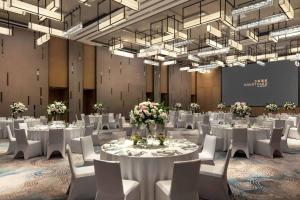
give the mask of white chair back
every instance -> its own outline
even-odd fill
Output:
[[[98,116],[97,121],[97,128],[96,126],[97,133],[98,133],[101,127],[102,123],[102,116]]]
[[[48,145],[63,144],[61,143],[65,144],[65,138],[64,129],[49,129],[49,134]]]
[[[28,142],[26,134],[25,129],[15,129],[15,132],[16,142],[18,146],[27,146],[28,144]]]
[[[8,125],[7,124],[6,128],[9,138],[10,142],[12,142],[14,138],[13,138],[10,126]]]
[[[185,115],[186,123],[193,123],[193,115],[191,114],[187,114]]]
[[[89,115],[84,115],[84,119],[85,125],[90,125],[90,120]]]
[[[19,123],[19,129],[24,129],[26,132],[28,129],[28,127],[27,123]]]
[[[201,126],[202,132],[204,136],[207,135],[211,134],[210,133],[210,126],[207,124],[202,124]]]
[[[185,199],[192,200],[198,200],[198,194],[197,189],[198,183],[198,179],[200,167],[200,160],[193,160],[191,161],[175,162],[174,165],[173,172],[173,176],[171,186],[170,195],[170,199],[175,200],[181,200]]]
[[[270,142],[272,146],[276,145],[275,146],[279,144],[280,147],[281,140],[283,129],[284,128],[279,128],[277,129],[273,129],[270,141]]]
[[[94,126],[92,125],[86,125],[85,128],[85,136],[91,136],[93,134]]]
[[[283,137],[282,138],[283,140],[287,140],[290,130],[291,125],[289,123],[285,128]]]
[[[285,128],[285,120],[275,120],[275,128]]]
[[[223,171],[222,176],[227,179],[227,172],[231,156],[232,148],[232,146],[230,146],[227,152],[226,158],[223,168],[222,173]]]
[[[76,166],[75,168],[73,157],[72,152],[68,143],[66,147],[66,151],[68,158],[69,164],[71,172],[71,175],[73,179],[76,178]]]
[[[79,116],[81,116],[81,120],[84,121],[84,117],[86,115],[83,113]]]
[[[207,114],[206,113],[203,117],[203,124],[209,124],[209,115]]]
[[[14,119],[14,129],[19,129],[19,123],[24,123],[24,120],[22,119]]]
[[[40,116],[40,121],[43,125],[47,125],[48,120],[46,116]]]
[[[110,161],[94,160],[94,164],[96,180],[97,190],[97,199],[114,200],[121,200],[125,198],[125,195],[124,195],[122,182],[121,175],[120,163],[118,162]]]
[[[214,155],[215,154],[216,142],[217,139],[216,136],[211,135],[207,134],[206,133],[203,146],[203,150],[201,151],[206,152],[210,155]]]
[[[92,137],[90,136],[84,136],[86,137],[82,137],[80,138],[82,150],[83,158],[85,161],[87,157],[90,157],[88,156],[94,154],[94,151]],[[100,154],[99,157],[100,159]]]
[[[248,145],[247,128],[234,128],[232,134],[232,145],[235,146],[241,145],[246,146]]]

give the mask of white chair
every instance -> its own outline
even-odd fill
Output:
[[[86,114],[82,113],[79,115],[81,116],[81,120],[84,121],[84,117],[85,115]]]
[[[210,135],[206,134],[208,135],[205,135],[204,143],[203,148],[201,153],[199,153],[199,159],[200,159],[202,164],[207,164],[214,165],[214,160],[216,145],[216,136]]]
[[[185,128],[188,129],[194,129],[194,125],[193,114],[186,114],[185,119]]]
[[[24,119],[14,119],[14,129],[21,129],[19,127],[19,123],[24,123]]]
[[[62,156],[64,159],[65,155],[65,137],[64,130],[62,129],[50,129],[49,132],[49,137],[47,147],[47,158],[48,160],[51,156],[53,152],[59,152]]]
[[[232,152],[231,157],[234,157],[235,153],[239,151],[243,151],[246,155],[247,158],[249,158],[249,152],[248,141],[247,128],[234,128],[232,131]]]
[[[27,134],[28,127],[27,123],[19,123],[19,129],[24,129]]]
[[[48,119],[47,120],[46,116],[40,116],[40,120],[41,124],[46,125],[47,125]]]
[[[289,135],[291,125],[288,124],[285,128],[284,134],[281,138],[281,146],[282,152],[287,153],[291,152],[290,151],[288,146],[287,139]]]
[[[94,165],[96,178],[97,192],[96,196],[96,200],[140,200],[140,190],[139,183],[135,181],[131,180],[122,180],[121,175],[120,163],[111,161],[94,160]]]
[[[102,114],[102,124],[101,129],[102,131],[105,127],[105,129],[110,129],[109,124],[109,115],[108,114],[104,114],[103,116]]]
[[[273,158],[275,154],[281,157],[282,157],[281,144],[281,140],[283,129],[281,128],[279,129],[273,129],[271,137],[271,139],[257,140],[255,146],[255,153],[261,155],[267,156]]]
[[[200,166],[200,160],[193,160],[191,161],[174,162],[173,173],[172,180],[164,180],[156,182],[156,187],[155,191],[156,195],[156,200],[199,200],[197,189],[198,181],[198,177]]]
[[[199,197],[202,199],[213,200],[227,200],[231,199],[230,196],[232,193],[229,185],[227,179],[227,171],[231,155],[231,146],[228,150],[227,154],[226,159],[223,165],[220,166],[202,165],[201,164],[200,171],[198,178],[198,191]]]
[[[95,159],[100,159],[100,155],[99,154],[97,155],[94,151],[93,143],[92,138],[91,136],[87,136],[85,137],[81,137],[80,140],[81,144],[82,152],[84,163],[84,165],[93,165],[94,158]]]
[[[203,144],[205,137],[205,136],[207,132],[204,132],[202,129],[202,123],[199,121],[196,122],[196,123],[199,135],[198,140],[198,142],[196,142],[200,145],[204,145]]]
[[[210,124],[209,119],[209,115],[207,114],[206,113],[203,117],[203,124],[209,125]]]
[[[8,149],[6,153],[6,154],[10,155],[8,154],[13,154],[15,153],[16,145],[16,138],[13,137],[12,134],[9,124],[8,126],[7,124],[6,128],[9,138],[9,144]]]
[[[68,200],[72,200],[91,199],[95,199],[96,193],[96,183],[94,167],[92,166],[75,167],[75,165],[73,159],[72,152],[68,144],[66,147],[66,151],[68,158],[69,163],[71,172],[71,181],[70,186],[68,190]]]
[[[84,115],[84,121],[86,126],[91,124],[90,122],[90,118],[89,115]]]
[[[290,129],[289,138],[300,140],[300,121],[297,125],[297,127],[291,127]]]
[[[285,128],[285,120],[281,120],[277,119],[276,121],[275,119],[275,126],[273,127],[278,128]]]
[[[99,142],[99,134],[98,136],[102,123],[102,117],[99,117],[97,123],[96,131],[95,129],[92,133],[92,137],[93,145],[97,145],[101,144]]]
[[[87,136],[91,136],[92,135],[94,130],[94,126],[92,125],[86,125],[85,128],[85,134],[83,135]]]
[[[42,155],[41,141],[35,141],[27,140],[25,129],[17,129],[15,130],[16,142],[16,148],[14,157],[17,158],[18,158],[21,153],[24,155],[24,159],[26,159],[26,160],[33,157]]]

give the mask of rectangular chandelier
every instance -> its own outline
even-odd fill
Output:
[[[109,50],[111,51],[115,50],[122,49],[124,46],[122,42],[120,42],[120,43],[109,46]]]
[[[41,17],[45,17],[54,20],[59,21],[63,21],[63,17],[62,13],[55,12],[42,7],[39,7],[35,5],[18,0],[8,0],[8,6],[11,8],[19,9],[32,14],[37,15]]]
[[[155,55],[154,58],[155,60],[164,61],[165,61],[165,57],[157,55]]]
[[[225,54],[229,52],[230,50],[230,48],[229,47],[225,47],[225,48],[214,50],[199,52],[197,55],[200,57],[212,56],[217,55]]]
[[[3,10],[15,13],[21,15],[26,15],[26,12],[20,9],[14,8],[9,6],[8,2],[6,1],[0,0],[0,9]]]
[[[220,18],[220,11],[207,15],[203,15],[205,16],[198,15],[192,16],[187,19],[184,19],[183,24],[183,29],[188,29],[192,28],[205,24],[210,23],[216,21],[218,21]]]
[[[39,46],[45,43],[50,40],[50,34],[45,34],[36,40],[36,44]]]
[[[12,34],[12,29],[3,27],[0,27],[0,34],[7,35],[7,36],[11,36]]]
[[[54,12],[58,10],[59,9],[61,5],[60,4],[60,0],[55,0],[51,2],[46,6],[46,9]],[[44,17],[43,15],[40,19],[40,21],[42,21],[46,19],[45,15]]]
[[[112,54],[124,57],[133,58],[135,57],[135,54],[128,52],[120,50],[112,50],[111,52]]]
[[[207,32],[215,36],[220,38],[222,35],[221,31],[216,28],[212,27],[214,26],[208,25],[207,26]]]
[[[109,14],[105,17],[99,20],[98,23],[99,24],[98,27],[99,31],[103,31],[108,29],[121,23],[126,20],[126,14],[125,7],[124,7],[110,14]]]
[[[178,70],[183,71],[187,71],[191,68],[189,67],[182,67]]]
[[[155,66],[159,66],[159,62],[158,62],[151,60],[144,60],[144,64],[147,64]]]
[[[52,28],[47,26],[42,26],[44,25],[37,24],[30,22],[28,24],[28,28],[32,30],[48,34],[53,35],[59,37],[66,38],[66,35],[64,31]]]
[[[253,31],[247,30],[246,34],[248,38],[254,42],[254,43],[258,43],[259,42],[259,38]]]
[[[240,51],[244,50],[243,49],[243,45],[231,39],[228,40],[228,45]]]
[[[171,65],[174,65],[178,62],[175,60],[169,60],[171,61],[166,61],[161,64],[165,66]]]
[[[279,0],[279,5],[280,7],[284,12],[289,19],[293,19],[294,17],[294,10],[289,1],[290,0]]]
[[[273,5],[273,0],[265,0],[249,5],[245,6],[232,10],[232,15],[238,15],[248,13],[254,11],[259,10],[263,8],[269,7]]]
[[[280,14],[278,14],[264,18],[258,21],[252,22],[236,27],[236,30],[239,31],[243,30],[250,29],[262,26],[265,26],[280,22],[284,21],[288,19],[286,15],[282,13]]]
[[[139,9],[139,2],[135,0],[113,0],[131,9],[138,11]]]
[[[300,35],[300,26],[294,26],[292,27],[276,31],[271,32],[269,35],[270,39],[277,42],[280,39],[284,39],[289,38],[296,37]]]
[[[222,49],[223,47],[223,45],[217,42],[210,39],[206,39],[206,44],[211,47],[214,48],[218,49]]]
[[[188,55],[188,60],[190,60],[196,62],[200,62],[200,58],[197,57],[191,54]]]

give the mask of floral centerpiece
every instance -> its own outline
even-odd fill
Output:
[[[149,136],[152,136],[151,129],[152,128],[156,126],[158,124],[164,124],[167,118],[167,114],[166,109],[163,105],[158,103],[147,101],[146,102],[139,103],[141,104],[135,106],[133,110],[130,111],[130,115],[131,123],[132,124],[140,128],[146,127],[145,128],[147,129]]]
[[[104,105],[101,103],[97,103],[93,105],[93,109],[94,109],[96,113],[101,114],[102,114],[102,113],[104,109]]]
[[[47,107],[47,111],[48,115],[49,115],[53,116],[56,120],[60,120],[58,119],[60,115],[62,115],[67,111],[67,107],[63,102],[59,101],[54,101],[54,103],[48,105]]]
[[[193,113],[198,113],[200,110],[200,106],[196,103],[191,103],[190,105],[190,109],[192,112]]]
[[[283,106],[283,108],[287,111],[293,111],[297,108],[296,107],[295,103],[291,102],[285,102]]]
[[[278,105],[274,104],[275,103],[271,103],[269,104],[268,104],[265,106],[265,110],[268,112],[273,113],[278,111],[279,109]]]
[[[11,105],[10,106],[12,114],[13,117],[16,118],[18,114],[19,115],[23,113],[28,110],[24,104],[20,102],[16,102],[18,103],[14,103]]]
[[[182,108],[182,104],[180,103],[175,103],[174,108],[177,112],[178,111]]]
[[[221,111],[224,111],[226,109],[226,105],[224,103],[220,103],[217,105],[217,109]]]
[[[251,109],[246,103],[242,102],[236,102],[232,105],[231,106],[231,112],[237,117],[243,117],[247,116],[251,114]]]

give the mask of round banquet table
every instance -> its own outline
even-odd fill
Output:
[[[105,144],[101,148],[101,160],[120,161],[122,178],[137,181],[140,183],[141,195],[141,200],[155,200],[155,185],[157,181],[162,180],[171,179],[173,174],[173,163],[176,161],[183,161],[197,159],[198,155],[199,146],[184,139],[172,139],[164,146],[159,146],[159,144],[155,144],[152,148],[145,148],[134,146],[132,140],[118,139]]]
[[[55,129],[62,128],[64,129],[65,139],[65,143],[70,145],[72,139],[80,137],[84,135],[84,128],[78,127],[66,127],[68,128],[56,126],[39,125],[39,126],[32,127],[27,130],[27,137],[29,140],[40,141],[41,141],[43,154],[46,155],[47,153],[47,147],[49,135],[49,129]]]
[[[252,154],[254,153],[255,144],[256,140],[263,139],[269,139],[270,137],[270,129],[265,127],[252,126],[251,128],[247,128],[248,141],[249,153]],[[218,136],[216,137],[220,137],[224,138],[224,145],[223,149],[224,151],[228,149],[231,144],[232,136],[232,134],[234,127],[233,127],[226,125],[219,125],[217,126],[212,126],[212,134]],[[242,128],[244,127],[240,127],[238,128]]]

